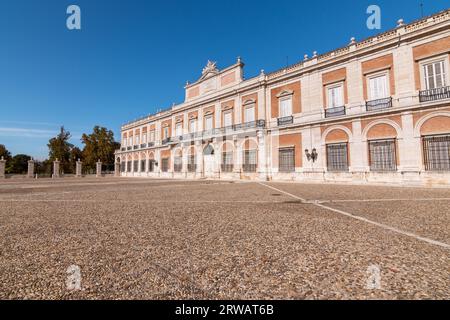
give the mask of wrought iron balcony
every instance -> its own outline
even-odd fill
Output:
[[[120,149],[122,152],[127,150],[126,149],[125,147],[124,147],[123,147]]]
[[[148,148],[151,148],[155,146],[155,142],[149,142],[147,145]]]
[[[390,98],[386,98],[369,101],[366,101],[366,110],[369,111],[384,110],[382,109],[392,108],[392,97],[388,97]]]
[[[286,117],[278,118],[277,121],[278,126],[281,126],[291,124],[293,123],[293,116],[288,116]]]
[[[166,145],[171,142],[171,138],[169,137],[162,140],[162,145]]]
[[[134,145],[133,149],[136,150],[140,147],[138,145]]]
[[[141,143],[140,148],[146,148],[147,145],[146,144],[142,144]]]
[[[426,102],[439,100],[448,99],[450,98],[450,86],[446,86],[448,87],[444,87],[427,90],[421,91],[420,90],[419,97],[420,102]]]
[[[339,107],[329,108],[325,109],[325,118],[333,117],[342,116],[346,114],[346,111],[345,106],[343,106]]]
[[[131,148],[133,147],[129,146],[127,147],[127,151],[129,151],[133,149]]]

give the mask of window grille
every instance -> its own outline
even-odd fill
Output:
[[[155,160],[148,160],[149,172],[154,172],[155,162]]]
[[[423,137],[423,149],[425,169],[428,171],[450,171],[450,135],[439,135],[435,136],[427,136]]]
[[[222,163],[221,168],[222,172],[232,172],[233,170],[233,153],[231,152],[223,152],[222,155]]]
[[[138,168],[139,162],[140,161],[136,160],[134,161],[133,162],[133,172],[138,172]]]
[[[146,170],[145,165],[146,167],[146,162],[145,160],[141,160],[140,163],[140,172],[145,172]]]
[[[347,143],[338,143],[336,144],[329,144],[326,146],[327,150],[327,167],[328,171],[340,172],[343,171],[348,171],[348,148]]]
[[[244,152],[244,156],[243,171],[246,172],[256,172],[257,166],[257,157],[256,150],[245,150]]]
[[[397,171],[396,158],[396,148],[395,139],[386,139],[388,140],[383,140],[369,141],[369,162],[371,171]]]
[[[162,172],[168,172],[169,168],[169,159],[167,158],[165,158],[161,160],[161,168]]]
[[[129,161],[127,163],[127,172],[131,172],[132,170],[132,163],[133,162]]]
[[[174,172],[181,172],[182,170],[182,157],[178,157],[180,156],[174,158]]]
[[[291,147],[293,148],[285,148],[279,149],[279,171],[282,172],[295,172],[295,148]]]

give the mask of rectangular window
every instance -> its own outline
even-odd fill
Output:
[[[155,160],[148,160],[149,173],[150,172],[154,172],[155,164]]]
[[[154,142],[155,140],[155,132],[153,129],[151,132],[150,130],[149,142]]]
[[[182,172],[182,157],[181,157],[178,156],[174,158],[174,172]]]
[[[146,160],[141,160],[140,163],[140,172],[145,172],[146,170],[145,165],[146,167]]]
[[[429,90],[444,87],[446,86],[446,79],[445,66],[444,61],[437,61],[439,62],[435,62],[427,64],[423,66],[424,70],[424,73],[426,89]]]
[[[134,160],[136,161],[133,161],[133,172],[138,172],[139,161],[138,160]]]
[[[289,96],[289,98],[282,98],[280,101],[280,118],[288,117],[292,116],[292,100]]]
[[[244,122],[248,123],[250,122],[254,122],[255,120],[255,107],[253,106],[247,106],[245,109],[244,118]]]
[[[423,137],[423,149],[425,169],[428,171],[450,171],[450,135],[439,135],[435,136],[427,136]]]
[[[195,133],[197,131],[196,124],[196,119],[191,119],[189,122],[189,132],[191,133]]]
[[[291,148],[283,148],[279,149],[279,171],[282,172],[295,172],[295,148],[293,147]]]
[[[161,161],[161,168],[162,172],[168,172],[169,170],[169,158],[163,158]]]
[[[232,172],[233,170],[233,153],[231,152],[223,152],[222,155],[222,163],[221,168],[222,172]]]
[[[222,126],[227,127],[228,127],[232,126],[233,122],[232,124],[232,112],[230,111],[224,113],[224,125]]]
[[[144,133],[142,137],[142,142],[143,144],[147,143],[147,133]]]
[[[183,135],[183,130],[182,123],[178,123],[176,126],[176,136],[178,136],[178,137]]]
[[[133,138],[132,137],[133,136],[129,137],[129,144],[127,144],[131,147],[133,144]]]
[[[386,139],[388,140],[383,140],[369,141],[369,162],[371,171],[397,171],[396,158],[396,148],[395,139]]]
[[[120,170],[121,172],[125,172],[125,168],[126,164],[125,162],[121,162],[120,165]]]
[[[328,171],[340,172],[344,171],[348,171],[349,167],[348,166],[348,147],[347,143],[338,143],[336,144],[330,144],[326,145],[327,153],[327,165]]]
[[[196,166],[195,155],[189,155],[188,158],[188,172],[196,172]]]
[[[205,118],[205,130],[212,130],[213,128],[213,117],[214,116],[210,115]]]
[[[125,148],[127,145],[127,139],[125,136],[122,141],[122,144]]]
[[[387,75],[385,74],[383,75],[378,76],[370,78],[369,79],[369,84],[370,100],[376,100],[386,98],[389,96],[388,91],[387,79]]]
[[[131,172],[132,170],[132,161],[128,161],[127,164],[127,172]]]
[[[136,135],[135,138],[135,145],[138,145],[139,143],[139,135]]]
[[[169,136],[169,127],[164,127],[163,132],[163,139],[167,139]]]
[[[340,107],[344,106],[343,91],[343,87],[344,86],[341,85],[337,86],[328,88],[328,108],[333,108]]]
[[[244,152],[243,171],[246,172],[256,172],[257,168],[257,151],[255,150],[245,150]]]

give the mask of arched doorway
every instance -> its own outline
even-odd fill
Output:
[[[203,161],[204,175],[207,179],[214,176],[214,167],[215,159],[214,155],[215,151],[213,145],[209,144],[204,148],[203,155]]]

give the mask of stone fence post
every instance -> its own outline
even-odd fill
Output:
[[[76,163],[76,177],[82,177],[82,163],[79,158]]]
[[[99,177],[101,177],[102,171],[102,162],[100,160],[100,158],[96,164],[96,175],[97,179]]]
[[[0,160],[0,179],[4,179],[5,178],[5,174],[6,160],[5,161],[3,156]]]
[[[35,163],[34,162],[33,158],[31,158],[28,162],[28,168],[27,177],[30,178],[34,178]]]
[[[53,163],[53,178],[59,178],[60,176],[60,162],[57,158]]]

